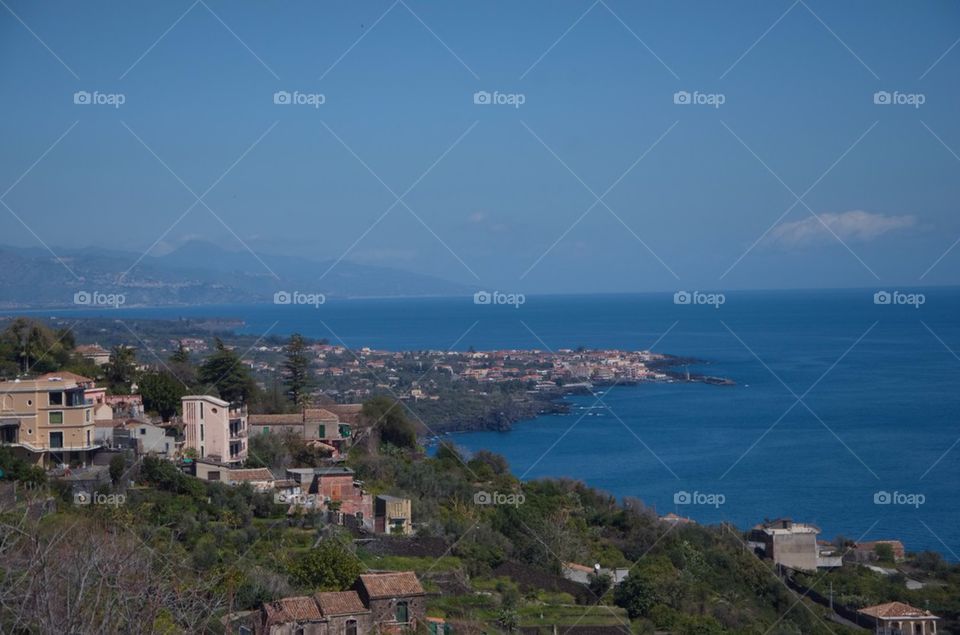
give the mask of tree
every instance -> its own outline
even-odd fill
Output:
[[[291,467],[291,451],[287,444],[295,438],[295,433],[289,432],[280,434],[276,433],[255,434],[250,436],[248,456],[245,465],[248,468],[270,467],[277,468]]]
[[[248,401],[255,390],[255,385],[252,377],[246,366],[242,364],[241,359],[235,352],[227,348],[221,340],[217,337],[215,351],[199,368],[198,377],[201,383],[217,389],[221,398],[231,403]]]
[[[177,350],[170,355],[168,369],[180,383],[186,386],[191,386],[195,384],[197,379],[197,372],[191,361],[189,352],[180,340]]]
[[[312,384],[312,372],[310,360],[308,356],[305,340],[300,334],[295,333],[291,336],[285,351],[285,360],[282,366],[284,381],[289,398],[298,406],[305,406],[309,399],[309,391]]]
[[[146,410],[158,413],[164,421],[169,421],[172,417],[180,412],[181,404],[181,399],[186,393],[185,387],[177,378],[167,371],[149,372],[142,375],[139,384],[139,389]]]
[[[588,575],[588,586],[598,600],[599,601],[607,592],[611,587],[613,583],[613,580],[610,574],[605,572],[593,572]]]
[[[414,427],[407,417],[400,402],[384,396],[378,396],[364,403],[361,413],[365,419],[379,431],[382,442],[401,448],[414,448],[416,444],[416,432]]]
[[[874,550],[878,560],[885,562],[893,562],[895,557],[893,548],[890,544],[884,543],[879,543],[875,545]]]
[[[178,344],[177,350],[172,353],[169,360],[174,363],[181,363],[190,364],[190,356],[189,352],[184,345],[182,339]]]
[[[106,380],[111,391],[116,394],[129,394],[131,385],[134,381],[136,370],[136,358],[134,348],[122,345],[117,345],[111,351],[109,360],[104,368]]]
[[[627,611],[629,618],[635,619],[646,615],[658,600],[655,587],[651,579],[635,569],[614,590],[614,603]]]
[[[122,478],[126,469],[126,462],[122,454],[118,454],[111,458],[109,465],[109,475],[114,485],[118,484]]]
[[[0,336],[0,353],[9,365],[8,372],[14,368],[20,372],[34,372],[41,373],[59,370],[62,365],[69,361],[73,340],[68,331],[56,333],[41,322],[22,317],[13,320]]]
[[[341,541],[334,539],[325,539],[305,554],[292,555],[288,568],[293,583],[300,587],[314,591],[338,591],[346,589],[352,585],[363,569],[360,562]]]

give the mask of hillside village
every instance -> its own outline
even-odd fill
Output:
[[[102,607],[89,613],[64,606],[43,615],[30,579],[62,575],[61,591],[87,603],[106,601],[83,593],[119,592],[128,581],[111,572],[119,563],[97,550],[96,571],[79,564],[91,561],[84,538],[59,520],[73,517],[83,532],[145,564],[152,588],[165,589],[142,632],[319,633],[621,633],[832,632],[874,632],[889,635],[958,632],[960,569],[929,553],[911,554],[899,540],[825,541],[815,525],[788,519],[764,520],[745,533],[730,526],[704,527],[679,514],[656,515],[637,500],[621,502],[572,481],[517,481],[502,458],[485,452],[468,457],[447,442],[427,456],[408,399],[378,396],[361,402],[313,404],[318,394],[304,373],[325,358],[342,370],[345,350],[324,344],[308,346],[292,337],[280,367],[289,400],[271,413],[237,353],[215,344],[196,366],[179,342],[179,356],[152,366],[121,350],[74,343],[60,357],[59,368],[45,372],[41,353],[16,377],[0,382],[0,532],[10,546],[0,557],[8,591],[0,615],[0,628],[22,621],[41,631],[84,629],[78,625],[108,618],[117,630],[130,630],[129,618]],[[441,373],[493,383],[510,376],[536,386],[574,380],[663,380],[647,365],[659,358],[648,353],[511,351],[494,353],[429,354]],[[188,367],[202,377],[215,370],[209,390],[157,390],[157,375],[176,377]],[[59,560],[31,557],[31,543],[16,540],[26,525],[62,552]],[[364,350],[356,365],[390,373],[406,356]],[[194,613],[174,608],[186,600],[166,569],[190,584]],[[99,580],[90,590],[73,588],[79,574]],[[119,526],[132,531],[138,542],[125,542]]]

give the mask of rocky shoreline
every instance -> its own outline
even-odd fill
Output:
[[[512,430],[515,424],[549,414],[568,414],[572,409],[567,397],[574,395],[592,396],[596,387],[609,388],[615,386],[634,386],[643,384],[673,382],[704,383],[719,386],[734,386],[737,382],[727,378],[675,370],[679,366],[704,365],[708,363],[703,360],[665,355],[661,360],[651,363],[650,367],[664,374],[668,378],[654,381],[630,380],[595,381],[570,384],[560,387],[556,391],[528,394],[526,399],[512,402],[508,408],[493,407],[489,411],[453,421],[438,422],[429,425],[429,430],[421,436],[428,439],[435,435],[462,432],[494,431],[505,432]]]

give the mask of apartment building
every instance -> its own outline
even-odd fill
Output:
[[[248,435],[247,410],[245,405],[234,405],[215,397],[207,395],[190,395],[182,397],[182,407],[185,437],[184,449],[193,449],[199,458],[222,463],[227,465],[241,463],[246,460],[248,452]]]
[[[14,448],[28,460],[45,467],[61,465],[87,465],[100,445],[96,439],[93,406],[84,393],[90,386],[72,374],[59,375],[52,373],[33,379],[0,382],[0,445]]]

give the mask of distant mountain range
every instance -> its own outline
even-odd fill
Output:
[[[163,256],[145,256],[137,263],[140,253],[98,248],[55,249],[63,264],[45,249],[0,246],[0,308],[38,308],[74,306],[75,293],[123,294],[125,306],[161,306],[211,304],[240,304],[272,302],[278,292],[320,294],[333,298],[435,296],[467,295],[475,291],[466,285],[429,276],[386,267],[371,266],[341,261],[324,276],[333,263],[290,256],[258,254],[265,264],[247,251],[230,251],[208,242],[192,241]]]

